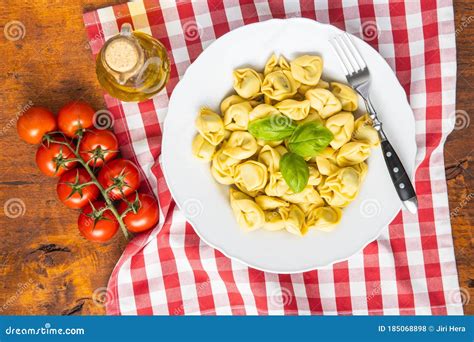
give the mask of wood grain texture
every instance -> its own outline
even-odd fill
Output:
[[[80,237],[76,229],[77,212],[65,208],[57,201],[55,192],[56,180],[42,176],[37,169],[34,161],[35,147],[21,142],[16,135],[16,117],[28,105],[44,105],[56,111],[67,101],[81,98],[89,102],[97,109],[104,108],[102,93],[95,78],[94,63],[90,57],[82,17],[82,12],[126,1],[81,0],[54,2],[46,0],[31,1],[3,0],[0,15],[0,27],[3,33],[5,24],[15,19],[23,23],[26,29],[24,38],[13,42],[0,35],[0,80],[2,87],[0,94],[0,203],[3,207],[8,200],[17,199],[24,210],[18,218],[10,218],[1,210],[0,225],[3,236],[0,240],[0,315],[7,314],[33,315],[104,314],[104,307],[93,301],[94,292],[102,295],[111,272],[125,245],[120,234],[112,241],[103,245],[91,243]],[[473,124],[453,132],[446,142],[445,154],[453,232],[460,284],[465,297],[471,296],[473,300],[465,304],[465,314],[474,314],[474,278],[472,274],[473,244],[472,226],[473,210],[472,144]],[[473,98],[474,84],[472,58],[474,51],[474,11],[472,2],[455,1],[457,36],[458,64],[457,109],[469,114],[474,112]]]

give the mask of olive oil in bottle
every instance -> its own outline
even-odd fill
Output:
[[[147,34],[133,30],[129,23],[122,25],[120,34],[113,37],[106,42],[97,56],[96,65],[96,71],[99,82],[104,89],[112,96],[123,101],[132,102],[143,101],[150,98],[161,90],[166,84],[169,78],[169,59],[165,48],[158,40]]]

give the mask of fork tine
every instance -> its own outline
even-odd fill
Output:
[[[348,46],[351,53],[356,61],[361,70],[367,67],[365,62],[360,53],[353,42],[350,36],[346,33],[342,36],[345,38],[347,46]]]
[[[355,73],[359,72],[361,69],[358,63],[349,47],[344,38],[344,35],[340,35],[339,34],[338,39],[341,49],[344,53],[351,66]]]
[[[346,32],[345,34],[341,35],[340,37],[341,45],[343,46],[348,58],[351,62],[351,64],[355,70],[357,72],[363,69],[360,65],[356,57],[350,42],[349,37]]]
[[[342,66],[346,75],[347,76],[351,75],[354,71],[351,64],[342,48],[337,40],[337,36],[331,40],[331,44],[336,53],[336,55]]]

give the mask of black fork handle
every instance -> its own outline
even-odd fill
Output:
[[[381,141],[381,146],[385,161],[390,175],[398,195],[409,211],[415,202],[415,207],[417,207],[416,193],[409,177],[404,167],[395,150],[388,140],[386,139]],[[409,201],[409,203],[405,202]]]
[[[416,213],[418,208],[417,196],[412,183],[402,163],[393,147],[386,136],[382,128],[382,124],[378,119],[374,108],[369,100],[367,103],[367,108],[373,121],[374,128],[378,131],[381,141],[381,147],[388,170],[396,191],[404,206],[412,213]]]

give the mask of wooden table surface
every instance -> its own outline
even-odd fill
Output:
[[[25,34],[22,39],[11,41],[0,35],[1,64],[0,77],[2,88],[0,95],[0,203],[3,207],[8,200],[19,199],[24,210],[18,218],[7,217],[1,209],[0,225],[3,236],[0,240],[0,314],[45,315],[104,314],[104,307],[92,299],[94,292],[100,294],[106,285],[111,272],[125,245],[120,234],[112,241],[103,245],[91,243],[80,237],[76,227],[77,213],[62,206],[55,197],[56,180],[42,176],[36,168],[34,158],[36,147],[22,142],[16,136],[16,117],[30,105],[44,105],[56,112],[63,104],[73,99],[85,99],[97,109],[104,108],[102,94],[95,77],[94,66],[87,43],[82,17],[82,12],[125,1],[82,0],[54,2],[46,0],[30,1],[3,0],[0,15],[0,29],[13,20],[17,20],[24,24]],[[465,314],[474,314],[474,298],[470,303],[467,296],[474,296],[474,277],[472,273],[472,229],[473,207],[470,201],[473,197],[472,140],[474,124],[451,133],[446,143],[445,155],[454,242],[461,289],[466,297]],[[472,63],[474,52],[474,11],[472,2],[455,1],[458,57],[457,109],[469,114],[474,113],[474,83]]]

